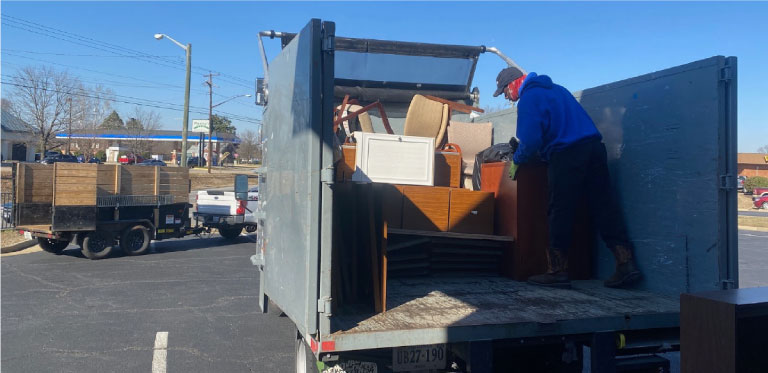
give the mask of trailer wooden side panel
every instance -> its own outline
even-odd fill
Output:
[[[53,199],[53,166],[41,164],[24,164],[20,163],[18,168],[16,198],[17,203],[51,203]]]
[[[53,206],[95,206],[97,201],[97,188],[98,164],[59,163],[54,164],[54,193]]]

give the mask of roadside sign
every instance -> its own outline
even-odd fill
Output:
[[[205,132],[205,133],[209,132],[209,120],[205,119],[206,120],[193,120],[192,123],[192,131],[195,132]]]

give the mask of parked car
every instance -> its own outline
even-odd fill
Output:
[[[12,213],[13,205],[11,202],[7,202],[1,206],[2,210],[2,218],[5,222],[7,224],[11,224],[12,222]]]
[[[741,175],[737,177],[737,190],[744,190],[744,183],[748,177]]]
[[[149,159],[137,164],[137,165],[144,166],[166,166],[168,165],[164,162],[160,160],[153,159]]]
[[[101,160],[95,157],[93,157],[89,159],[87,163],[91,163],[100,164],[103,162]]]
[[[144,161],[143,157],[139,155],[131,154],[126,154],[128,155],[124,155],[119,158],[119,163],[128,165],[133,164],[140,163]]]
[[[754,187],[752,192],[753,196],[761,197],[764,196],[768,195],[768,187]]]
[[[43,164],[51,164],[59,162],[78,163],[77,157],[70,155],[61,154],[58,154],[54,155],[47,156],[40,162]]]
[[[195,156],[196,157],[189,157],[187,160],[187,165],[190,169],[191,168],[198,166],[198,161],[199,157]],[[206,162],[205,158],[202,158],[202,166],[206,166]],[[177,159],[176,163],[180,166],[180,159],[181,158]]]
[[[766,194],[761,196],[757,196],[757,195],[753,196],[753,203],[755,207],[756,208],[760,208],[768,210],[768,194]]]

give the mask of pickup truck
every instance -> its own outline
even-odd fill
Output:
[[[193,215],[197,222],[207,228],[216,228],[221,236],[227,239],[234,239],[240,235],[243,229],[250,233],[257,231],[257,225],[255,220],[254,213],[258,207],[258,186],[249,189],[247,195],[247,200],[238,200],[234,191],[209,190],[199,191],[196,194],[195,210]]]
[[[118,160],[120,164],[127,165],[138,164],[143,162],[145,160],[140,155],[128,154],[120,156]]]
[[[616,371],[620,360],[625,367],[632,356],[659,359],[658,352],[680,349],[680,294],[738,288],[736,116],[737,57],[716,56],[573,93],[604,137],[612,179],[643,278],[633,289],[606,289],[600,280],[612,274],[614,261],[607,247],[596,241],[593,248],[591,280],[575,281],[571,290],[538,287],[500,275],[401,278],[386,284],[386,311],[377,313],[371,288],[360,290],[371,299],[361,304],[346,289],[358,285],[355,277],[343,277],[351,270],[376,278],[372,271],[387,271],[387,267],[370,264],[378,242],[358,242],[352,259],[339,251],[343,240],[350,240],[360,233],[344,224],[343,216],[358,206],[340,200],[344,184],[333,178],[341,142],[334,132],[334,108],[350,97],[365,106],[378,101],[385,107],[394,133],[402,135],[409,102],[419,93],[478,107],[481,93],[472,86],[476,63],[482,54],[496,54],[509,65],[515,64],[494,47],[447,45],[337,37],[334,23],[313,19],[298,33],[263,31],[258,40],[266,78],[257,80],[257,102],[265,107],[262,129],[263,163],[259,171],[259,235],[251,262],[260,270],[259,303],[263,313],[276,306],[295,324],[296,371],[411,371],[416,370],[490,372],[582,371],[583,347],[590,346],[592,372]],[[455,112],[452,120],[493,124],[493,143],[507,142],[516,132],[516,107],[475,117]],[[262,38],[278,39],[283,49],[268,63]],[[375,132],[382,132],[384,116],[369,110]],[[398,249],[407,253],[406,239],[391,232],[383,240],[399,239]],[[698,186],[695,195],[686,191],[693,181]]]

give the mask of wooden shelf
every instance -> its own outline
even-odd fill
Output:
[[[431,231],[411,230],[391,228],[387,230],[389,234],[409,235],[420,236],[441,237],[462,239],[481,240],[513,242],[514,238],[510,236],[485,235],[481,234],[471,234],[451,232],[441,232]]]

